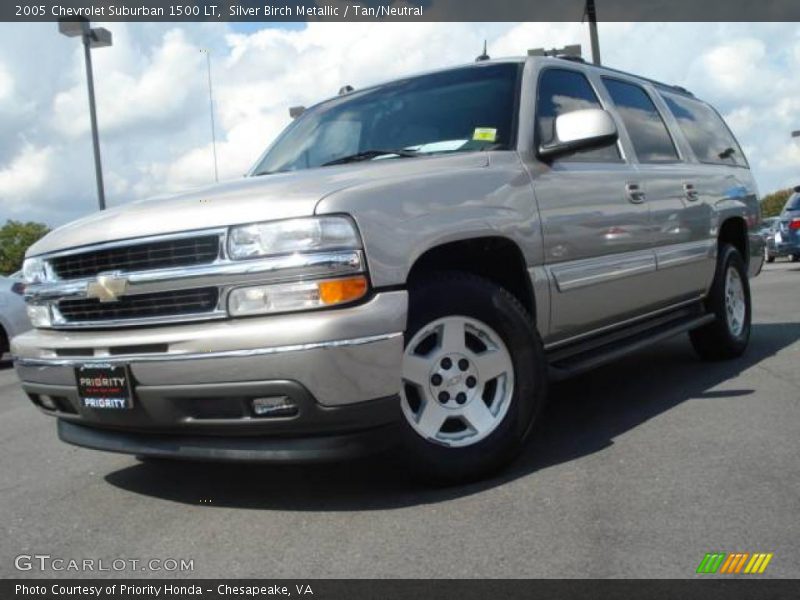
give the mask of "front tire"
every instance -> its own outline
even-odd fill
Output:
[[[730,244],[723,244],[719,250],[716,272],[706,303],[707,309],[717,317],[713,322],[690,332],[690,338],[694,348],[701,358],[708,360],[721,360],[735,358],[743,354],[748,344],[751,330],[751,298],[746,266],[740,252]]]
[[[543,348],[530,316],[515,297],[506,290],[485,279],[467,273],[443,272],[411,286],[411,300],[404,356],[401,401],[405,425],[402,437],[402,452],[413,471],[436,483],[454,483],[479,479],[509,463],[521,449],[545,396],[547,383]]]

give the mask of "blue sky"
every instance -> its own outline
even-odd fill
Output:
[[[487,39],[491,56],[522,55],[531,47],[552,47],[579,42],[588,51],[587,26],[578,23],[319,23],[283,23],[268,27],[247,23],[102,23],[114,33],[114,47],[94,51],[99,120],[108,202],[111,206],[205,184],[213,180],[205,58],[199,48],[211,48],[220,174],[225,178],[240,177],[288,122],[288,106],[310,104],[331,96],[345,83],[357,87],[423,70],[471,62]],[[600,23],[600,34],[604,64],[688,88],[718,107],[744,147],[762,193],[800,183],[800,142],[790,140],[789,132],[800,127],[800,96],[797,92],[797,74],[800,70],[800,23]],[[1,24],[0,34],[0,222],[8,218],[43,221],[54,227],[96,210],[96,200],[84,72],[80,44],[58,35],[54,24]]]

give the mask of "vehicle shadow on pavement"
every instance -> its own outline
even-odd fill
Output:
[[[204,506],[274,510],[323,511],[379,510],[439,502],[476,493],[520,478],[532,476],[539,470],[598,452],[612,445],[616,437],[690,399],[724,403],[726,399],[755,394],[753,389],[714,390],[714,388],[800,339],[800,323],[754,324],[750,348],[741,359],[724,362],[702,362],[695,355],[686,336],[681,336],[583,376],[551,386],[549,404],[543,411],[534,430],[533,438],[517,461],[497,477],[474,484],[441,488],[430,487],[418,482],[390,454],[353,461],[318,465],[261,465],[198,463],[165,461],[138,463],[105,476],[107,483],[131,492],[188,504],[200,504]]]

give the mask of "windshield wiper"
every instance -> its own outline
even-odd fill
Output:
[[[328,166],[368,160],[381,156],[397,155],[399,157],[412,157],[419,156],[420,152],[416,150],[400,149],[371,149],[348,155],[324,163],[320,166]]]

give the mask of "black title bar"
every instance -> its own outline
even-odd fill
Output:
[[[439,21],[478,22],[557,21],[576,22],[584,19],[586,0],[261,0],[4,0],[0,5],[0,21],[13,22],[54,21],[60,18],[85,17],[95,21],[239,21],[265,22],[316,21],[341,22],[372,21]],[[800,1],[791,0],[595,0],[598,21],[674,22],[693,21],[800,21]]]

